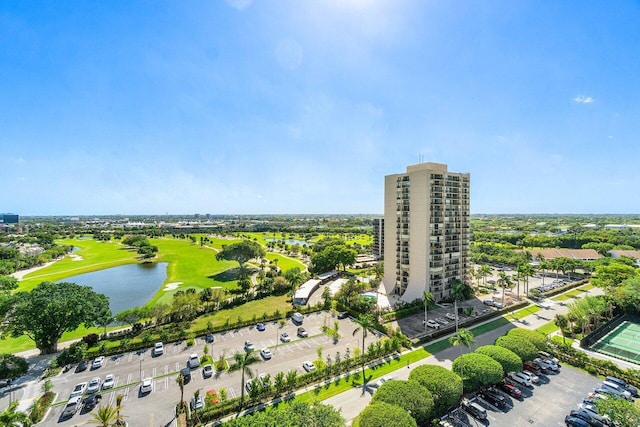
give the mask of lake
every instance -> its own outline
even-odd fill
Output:
[[[115,314],[125,309],[143,305],[159,290],[166,279],[168,263],[147,263],[143,264],[129,264],[65,278],[57,282],[72,282],[80,285],[91,286],[93,290],[109,297],[111,312]]]

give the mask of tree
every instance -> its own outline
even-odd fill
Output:
[[[479,270],[482,277],[483,283],[483,285],[486,285],[486,277],[490,275],[491,273],[491,269],[488,265],[484,264],[480,266]]]
[[[593,285],[605,289],[607,292],[616,288],[627,279],[638,276],[638,270],[621,262],[614,261],[607,265],[600,265],[595,268],[594,276],[589,280]]]
[[[560,314],[556,314],[555,318],[554,319],[554,324],[559,328],[563,338],[563,343],[566,344],[566,329],[569,325],[569,322],[567,316]]]
[[[117,415],[117,409],[109,405],[102,405],[98,407],[96,412],[92,412],[92,418],[88,421],[90,424],[94,424],[98,425],[102,427],[108,427],[112,425],[116,421]]]
[[[515,336],[520,337],[528,341],[535,346],[537,350],[546,350],[547,344],[547,337],[543,334],[537,331],[528,329],[519,328],[510,329],[506,336]]]
[[[521,337],[513,335],[507,335],[496,338],[495,345],[509,349],[520,357],[524,361],[531,361],[537,357],[538,350],[534,345],[527,340]]]
[[[443,414],[452,406],[459,402],[463,392],[462,381],[458,375],[450,370],[438,365],[421,365],[410,371],[409,380],[414,380],[430,391],[434,400],[434,415],[438,416]]]
[[[265,249],[257,242],[249,240],[243,240],[243,241],[226,246],[215,255],[216,260],[230,260],[238,262],[240,269],[241,276],[244,276],[244,264],[251,259],[264,257],[266,253]]]
[[[372,404],[376,402],[384,402],[398,406],[407,411],[416,421],[417,425],[426,425],[431,417],[434,405],[432,394],[428,389],[422,386],[419,382],[411,380],[407,381],[392,380],[384,383],[375,393],[372,399]]]
[[[224,425],[228,427],[244,427],[267,426],[290,427],[304,426],[331,427],[344,427],[345,423],[344,419],[336,409],[329,405],[325,405],[318,402],[310,403],[312,404],[296,401],[289,403],[282,403],[274,406],[268,411],[257,411],[252,414],[225,421]]]
[[[12,402],[4,411],[0,413],[0,426],[5,427],[28,427],[32,426],[32,422],[30,421],[29,416],[25,413],[17,410],[18,402]]]
[[[28,369],[28,362],[24,358],[10,354],[0,354],[0,379],[12,379],[20,376],[26,373]]]
[[[504,376],[504,372],[502,366],[492,358],[486,355],[479,353],[467,353],[456,358],[453,362],[452,369],[461,372],[465,392],[475,391],[482,387],[495,384],[501,381]]]
[[[249,378],[253,378],[253,373],[248,365],[258,360],[254,354],[253,355],[253,350],[248,350],[245,352],[236,352],[233,357],[235,364],[229,370],[240,370],[241,374],[241,382],[240,389],[241,387],[240,410],[244,402],[245,382],[245,375],[249,377]]]
[[[185,411],[186,409],[186,405],[184,401],[184,391],[185,379],[181,371],[177,376],[176,378],[176,382],[179,387],[180,391],[180,408],[178,411],[179,413]]]
[[[640,409],[631,402],[620,399],[596,399],[596,407],[599,414],[608,416],[610,420],[620,427],[635,427],[640,426]]]
[[[490,357],[499,363],[502,367],[505,373],[513,371],[517,372],[522,370],[522,361],[518,355],[508,349],[494,345],[486,345],[478,348],[474,351],[477,353],[483,354]]]
[[[414,418],[405,410],[398,406],[383,402],[377,402],[369,405],[359,414],[359,423],[360,427],[417,427],[417,424]]]
[[[368,331],[374,329],[375,324],[373,318],[372,314],[361,314],[358,319],[354,320],[357,325],[353,332],[354,337],[358,332],[362,332],[362,350],[361,363],[362,367],[363,389],[363,394],[365,390],[366,379],[365,374],[365,338],[367,337]]]
[[[449,338],[449,342],[454,346],[459,346],[460,350],[460,357],[461,361],[462,353],[462,346],[469,348],[475,343],[474,336],[472,332],[463,328],[459,328],[455,335]],[[460,366],[460,377],[462,381],[464,390],[464,386],[463,363]]]
[[[108,306],[108,298],[101,294],[96,293],[89,287],[66,282],[60,283],[43,282],[30,292],[19,292],[11,296],[8,308],[0,322],[0,331],[15,337],[26,335],[33,340],[42,354],[49,354],[57,351],[57,344],[63,333],[75,330],[82,324],[88,327],[93,326],[96,321],[96,314],[105,311]]]

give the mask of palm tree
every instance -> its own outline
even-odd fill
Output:
[[[546,268],[547,264],[546,264],[544,255],[540,252],[539,251],[535,258],[538,262],[539,263],[538,267],[543,271],[542,278],[542,286],[544,286],[544,281],[546,270],[545,272]]]
[[[23,412],[17,411],[18,402],[12,402],[4,411],[0,413],[0,425],[4,427],[28,427],[33,426],[27,414]]]
[[[116,410],[117,414],[116,416],[116,420],[114,424],[116,426],[122,426],[126,425],[126,424],[123,419],[124,418],[120,413],[121,408],[122,410],[122,403],[124,396],[125,395],[119,394],[116,397]]]
[[[91,424],[95,424],[101,427],[109,427],[117,419],[118,413],[118,409],[109,405],[102,405],[98,407],[97,412],[92,412],[92,418],[88,422]]]
[[[430,292],[424,291],[423,293],[424,301],[423,299],[424,305],[424,315],[425,313],[424,322],[424,331],[426,334],[427,328],[427,315],[428,307],[433,305],[435,303],[435,299],[432,293]]]
[[[525,293],[528,294],[529,290],[529,278],[534,276],[535,272],[534,268],[531,264],[527,263],[523,265],[522,264],[522,269],[521,276],[524,278],[525,282]]]
[[[565,328],[569,325],[569,322],[567,316],[560,314],[556,314],[554,321],[555,325],[559,327],[562,335],[563,337],[563,343],[566,344]]]
[[[509,275],[507,275],[504,271],[500,271],[499,273],[499,277],[497,281],[498,285],[502,287],[502,305],[504,308],[505,289],[507,288],[512,289],[513,287],[513,283]]]
[[[184,411],[185,409],[184,396],[184,385],[185,379],[181,372],[177,375],[176,382],[177,383],[180,389],[181,394],[180,401],[180,412]]]
[[[483,282],[483,286],[486,285],[486,277],[491,274],[491,269],[488,264],[483,264],[480,268],[480,273],[482,277]]]
[[[244,402],[245,386],[245,375],[249,377],[249,378],[253,378],[253,373],[248,365],[252,363],[258,361],[252,350],[249,349],[245,352],[235,352],[234,357],[235,364],[229,370],[241,370],[241,391],[240,410]]]
[[[358,325],[353,332],[354,337],[358,332],[362,331],[362,350],[361,359],[362,365],[363,387],[363,393],[365,392],[365,388],[366,380],[364,369],[365,369],[365,339],[368,334],[368,331],[374,328],[374,322],[372,314],[361,314],[355,322]]]
[[[194,392],[193,399],[194,397],[194,402],[196,402],[199,400],[200,394],[200,389],[196,389]],[[194,415],[196,420],[196,424],[198,424],[200,423],[199,416],[196,408],[194,404],[193,412],[194,410]]]
[[[472,332],[464,328],[459,328],[455,335],[449,338],[449,342],[454,346],[460,346],[460,362],[461,360],[460,377],[463,382],[463,368],[462,347],[464,346],[470,349],[472,345],[475,344],[474,336]]]

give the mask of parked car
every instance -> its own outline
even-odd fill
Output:
[[[88,412],[92,410],[98,404],[102,397],[100,394],[91,394],[83,399],[82,403],[83,409],[83,411]]]
[[[187,362],[187,366],[191,369],[195,369],[199,367],[200,365],[200,360],[197,354],[195,353],[191,353],[193,354],[190,354]]]
[[[297,331],[297,335],[300,337],[308,337],[308,334],[304,327],[298,327]]]
[[[572,417],[579,418],[587,422],[590,426],[595,427],[608,427],[610,424],[609,420],[598,414],[584,409],[579,409],[577,410],[571,410],[569,415]]]
[[[633,397],[632,397],[630,392],[622,388],[616,384],[605,380],[602,384],[602,388],[607,390],[611,390],[614,393],[622,397],[627,400],[633,400]]]
[[[272,353],[269,348],[263,348],[260,352],[261,356],[266,360],[268,360],[272,358]]]
[[[283,342],[289,342],[292,340],[287,332],[283,332],[280,336],[280,340]]]
[[[539,383],[539,377],[532,372],[527,370],[524,370],[520,372],[520,373],[528,377],[532,384],[536,384]]]
[[[494,306],[495,304],[496,303],[492,300],[483,300],[483,303],[486,305],[490,306]]]
[[[76,373],[81,372],[87,369],[88,367],[88,361],[86,360],[81,360],[78,364],[75,370]]]
[[[259,381],[264,388],[267,384],[267,377],[271,378],[270,377],[270,375],[266,373],[261,373],[258,377]]]
[[[446,312],[445,317],[453,321],[457,320],[456,319],[456,318],[455,314],[451,313],[447,313]]]
[[[66,419],[71,417],[78,411],[82,404],[82,396],[75,396],[70,398],[64,408],[62,413],[61,418]]]
[[[435,321],[430,319],[426,323],[427,326],[434,329],[439,329],[440,327],[440,325],[436,322]]]
[[[293,322],[300,324],[302,324],[304,319],[303,315],[297,312],[293,314],[291,318]]]
[[[538,365],[532,362],[528,361],[527,361],[523,363],[523,370],[531,372],[537,375],[541,375],[542,371]]]
[[[377,388],[381,386],[385,383],[393,379],[393,377],[389,376],[385,376],[381,377],[376,381],[370,384],[370,388],[371,387]]]
[[[152,392],[152,378],[144,378],[140,386],[140,395],[144,395],[148,394]]]
[[[543,359],[549,360],[556,364],[556,365],[560,365],[559,360],[554,356],[547,352],[543,351],[539,351],[538,354],[539,357]]]
[[[623,380],[612,376],[608,376],[604,379],[607,381],[616,384],[630,392],[633,397],[639,397],[637,388],[627,383]]]
[[[98,377],[93,377],[88,384],[86,391],[87,394],[97,393],[100,389],[101,383],[101,379]]]
[[[212,376],[214,372],[213,367],[211,364],[208,364],[203,366],[202,371],[203,378],[208,378]]]
[[[264,323],[260,322],[261,323],[257,323],[256,328],[259,331],[265,331],[266,329],[266,327]]]
[[[180,370],[180,374],[183,378],[184,384],[188,384],[191,380],[191,372],[190,368],[186,367]]]
[[[245,351],[253,351],[255,349],[254,345],[251,341],[247,340],[246,342],[245,340],[245,346],[244,344]]]
[[[208,343],[213,343],[215,340],[214,335],[213,333],[209,333],[205,335],[205,341]]]
[[[521,386],[532,387],[532,384],[530,380],[524,373],[520,372],[508,372],[507,377]]]
[[[485,400],[496,407],[501,408],[506,406],[506,399],[502,393],[493,388],[490,388],[480,391],[479,395]]]
[[[559,368],[557,364],[550,360],[538,358],[537,358],[533,360],[537,365],[541,367],[541,369],[545,369],[556,372],[560,369]]]
[[[162,342],[156,342],[153,349],[153,356],[157,356],[156,357],[164,354],[164,347]]]
[[[567,427],[590,427],[589,423],[588,423],[580,418],[574,417],[570,415],[566,415],[564,420]]]
[[[498,384],[498,387],[502,390],[506,392],[510,395],[517,398],[520,398],[522,394],[521,390],[514,385],[507,382],[503,380],[503,381]]]
[[[204,399],[202,395],[199,395],[197,399],[193,396],[190,401],[190,409],[193,411],[204,408]]]
[[[93,370],[100,368],[103,366],[105,358],[104,356],[99,356],[95,358],[92,363],[91,368]]]
[[[477,403],[473,401],[463,398],[461,402],[461,406],[465,411],[469,413],[476,418],[480,420],[485,420],[487,417],[487,413],[485,409]]]
[[[307,361],[303,362],[303,368],[308,372],[314,371],[316,369],[314,364],[310,361]]]
[[[86,382],[81,382],[76,385],[70,395],[70,399],[75,397],[82,396],[86,391],[88,383]]]
[[[349,313],[345,311],[338,313],[337,318],[340,319],[344,319],[349,317]]]
[[[102,384],[102,389],[108,389],[114,387],[115,383],[115,378],[113,374],[109,374],[105,376],[105,379],[103,383]]]

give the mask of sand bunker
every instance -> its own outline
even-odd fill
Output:
[[[183,282],[174,282],[166,284],[163,290],[165,291],[169,291],[177,289]]]
[[[73,261],[82,261],[83,259],[83,257],[75,254],[70,254],[68,255],[72,260]]]

